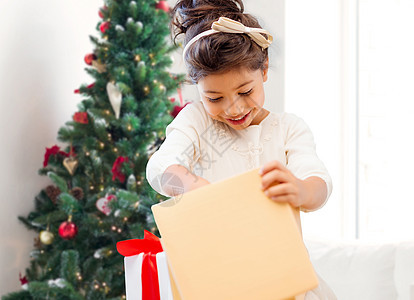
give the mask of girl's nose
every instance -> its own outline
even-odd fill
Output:
[[[236,97],[229,101],[224,105],[228,106],[224,108],[225,113],[230,117],[237,117],[243,114],[244,110],[244,106],[242,102],[244,102],[242,100]]]

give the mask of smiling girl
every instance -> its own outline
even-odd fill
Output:
[[[177,3],[173,10],[173,25],[176,35],[185,34],[183,57],[187,68],[189,77],[197,86],[201,100],[187,105],[166,128],[166,139],[159,149],[151,157],[147,165],[147,180],[156,191],[166,196],[173,196],[258,168],[262,177],[262,189],[269,198],[278,202],[287,202],[295,208],[299,208],[303,211],[314,211],[323,206],[331,193],[332,187],[331,179],[324,165],[317,156],[312,133],[303,120],[292,114],[270,112],[263,108],[265,101],[264,83],[267,81],[269,64],[268,49],[273,39],[270,33],[262,28],[254,17],[244,13],[244,7],[241,0],[182,0]],[[307,293],[305,299],[337,299],[324,281],[320,278],[320,287]],[[270,95],[270,101],[274,101]]]

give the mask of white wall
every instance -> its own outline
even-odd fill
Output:
[[[79,0],[65,1],[44,0],[35,2],[25,1],[1,0],[0,5],[0,89],[1,93],[0,130],[2,145],[1,152],[2,170],[0,180],[3,207],[0,211],[0,269],[3,277],[0,283],[0,295],[20,289],[18,277],[19,272],[23,273],[29,262],[29,254],[32,248],[35,235],[27,230],[17,219],[18,215],[27,215],[33,208],[34,198],[40,190],[49,184],[49,179],[37,175],[38,169],[42,166],[45,149],[57,143],[57,131],[76,112],[76,105],[83,99],[72,92],[83,83],[91,83],[92,79],[85,72],[84,56],[93,50],[93,46],[89,41],[89,34],[97,36],[95,26],[99,20],[98,9],[103,5],[103,1],[93,0],[83,1]],[[274,1],[264,0],[245,0],[246,10],[261,17],[262,25],[274,34],[276,42],[271,51],[271,69],[270,78],[266,86],[269,101],[264,105],[270,110],[279,111],[283,110],[284,85],[283,79],[284,15],[283,0]],[[176,55],[176,66],[172,69],[180,70],[180,57]],[[197,97],[189,89],[184,98]]]
[[[1,109],[0,114],[1,154],[2,168],[0,183],[2,194],[2,208],[0,212],[0,268],[1,272],[0,295],[7,292],[20,289],[19,272],[23,273],[29,262],[29,253],[32,248],[35,235],[27,230],[17,219],[17,215],[27,215],[34,207],[34,196],[49,183],[48,179],[38,175],[37,170],[42,166],[45,149],[57,143],[57,131],[75,112],[77,103],[81,101],[80,96],[73,93],[74,89],[78,88],[81,83],[88,83],[92,80],[84,71],[83,56],[92,51],[92,45],[89,41],[89,34],[95,34],[95,26],[99,19],[98,10],[103,2],[96,0],[83,1],[79,0],[65,1],[46,0],[42,1],[24,1],[2,0],[0,4],[0,38],[1,42],[0,53],[0,93]]]

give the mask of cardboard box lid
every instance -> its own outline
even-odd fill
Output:
[[[152,206],[155,219],[162,238],[162,243],[173,276],[183,300],[228,300],[232,299],[243,300],[259,299],[264,300],[284,299],[300,294],[317,286],[318,282],[300,233],[295,214],[299,214],[290,205],[277,203],[267,198],[261,189],[261,178],[256,169],[220,182],[214,183],[170,199],[162,203]]]

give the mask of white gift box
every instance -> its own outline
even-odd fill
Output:
[[[176,300],[179,298],[172,295],[174,295],[169,272],[166,255],[162,250],[161,244],[158,238],[145,230],[144,239],[135,239],[118,242],[117,247],[119,253],[124,256],[125,276],[126,294],[127,300]]]
[[[141,280],[142,272],[141,273],[144,253],[139,253],[141,254],[125,257],[124,260],[125,270],[125,274],[126,294],[127,300],[146,300],[142,295],[142,278]],[[173,300],[170,280],[165,252],[155,253],[157,270],[160,300]]]

